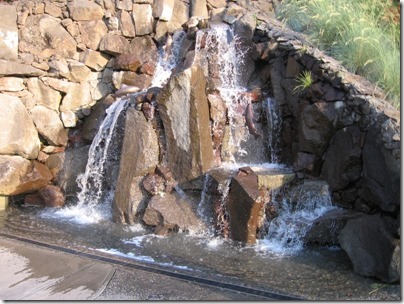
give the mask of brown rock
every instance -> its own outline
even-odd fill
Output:
[[[45,206],[48,207],[60,207],[64,205],[65,201],[65,197],[60,187],[52,185],[46,185],[46,186],[42,188],[38,191],[43,200]]]
[[[128,53],[129,47],[129,42],[123,37],[119,35],[111,33],[108,33],[102,38],[99,46],[99,50],[112,55],[116,56],[123,53]]]
[[[133,6],[133,16],[135,24],[136,35],[139,36],[147,35],[153,32],[153,21],[154,21],[152,13],[152,8],[150,4],[141,4],[135,3]]]
[[[18,59],[18,38],[17,17],[16,6],[4,4],[0,4],[0,13],[2,17],[0,19],[0,59],[13,60]]]
[[[123,36],[131,38],[135,37],[136,35],[134,20],[130,13],[124,10],[122,10],[118,15],[119,17],[120,25],[122,33]]]
[[[143,186],[148,193],[152,195],[156,195],[160,193],[163,193],[165,189],[165,184],[164,186],[165,181],[164,178],[159,175],[153,173],[153,174],[148,173],[145,177],[143,181]]]
[[[107,34],[108,30],[107,26],[105,24],[102,20],[93,20],[89,21],[79,21],[78,24],[81,36],[81,41],[89,48],[93,50],[97,50],[100,44],[100,42],[103,36]]]
[[[109,60],[109,56],[100,52],[90,50],[86,50],[84,53],[82,61],[85,65],[92,69],[92,70],[99,71],[103,70],[104,68],[107,64]]]
[[[118,70],[124,70],[131,71],[135,72],[141,67],[142,63],[137,55],[133,54],[129,54],[127,53],[125,54],[120,54],[116,59],[114,68]]]

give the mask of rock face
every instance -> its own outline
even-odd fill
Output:
[[[167,162],[170,170],[176,180],[183,181],[192,179],[202,174],[213,167],[213,150],[210,132],[209,121],[209,113],[208,102],[205,94],[206,82],[205,77],[201,69],[197,66],[195,66],[178,74],[170,79],[157,98],[167,140]]]
[[[138,188],[134,190],[139,190],[140,179],[149,172],[153,173],[159,162],[159,149],[157,135],[153,128],[152,124],[147,121],[142,112],[136,110],[130,107],[127,111],[125,122],[125,131],[118,178],[115,193],[113,207],[113,216],[115,221],[123,223],[127,222],[132,223],[136,214],[137,207],[140,203],[141,199],[132,196],[139,191],[131,191],[131,186]]]
[[[395,239],[392,234],[388,229],[384,221],[380,215],[366,215],[358,219],[349,220],[346,226],[341,232],[339,237],[341,246],[348,254],[353,264],[354,271],[361,275],[369,277],[376,277],[386,282],[394,282],[400,279],[400,267],[397,268],[397,261],[395,253],[397,247],[400,248],[399,241]]]

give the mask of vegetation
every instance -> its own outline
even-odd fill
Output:
[[[385,0],[283,0],[277,10],[277,16],[290,27],[294,30],[305,33],[315,45],[326,52],[331,56],[341,61],[344,66],[350,71],[366,78],[380,87],[386,92],[387,98],[395,107],[400,108],[400,1]]]
[[[299,74],[300,75],[296,78],[297,82],[297,86],[293,89],[292,93],[294,94],[299,93],[299,94],[303,93],[306,89],[310,87],[313,81],[312,78],[311,72],[309,71],[303,71],[303,72]]]

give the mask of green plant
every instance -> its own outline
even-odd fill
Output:
[[[310,87],[313,82],[312,76],[310,71],[302,71],[304,72],[300,73],[298,77],[296,78],[297,84],[293,90],[292,92],[295,96],[296,93],[301,94]]]
[[[284,0],[276,10],[277,16],[293,30],[305,33],[316,46],[337,59],[350,71],[367,78],[386,92],[387,99],[399,109],[400,103],[400,6],[394,0],[313,0],[309,1],[299,0]]]

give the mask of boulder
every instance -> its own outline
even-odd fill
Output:
[[[49,183],[52,179],[52,175],[47,166],[36,161],[30,161],[20,156],[12,156],[0,155],[0,195],[10,196],[37,191]]]
[[[175,1],[173,0],[156,0],[158,1],[154,1],[153,8],[153,17],[158,19],[162,21],[170,21],[173,14],[173,12]]]
[[[389,212],[394,212],[399,210],[400,202],[400,190],[401,170],[400,159],[395,159],[393,154],[388,150],[387,150],[383,141],[383,134],[381,124],[373,125],[366,134],[363,149],[362,162],[363,160],[362,184],[359,193],[364,200],[369,202],[373,205],[378,206],[383,210]]]
[[[20,36],[19,51],[22,52],[27,52],[38,56],[42,58],[48,58],[55,54],[59,55],[66,58],[72,58],[76,53],[76,47],[77,45],[74,39],[61,24],[61,20],[48,15],[44,14],[42,15],[31,15],[29,16],[25,25],[19,32]]]
[[[14,5],[0,4],[0,14],[3,18],[0,18],[0,59],[13,60],[18,60],[18,38],[17,17],[16,6]]]
[[[80,189],[76,181],[79,174],[84,173],[87,164],[88,156],[89,146],[83,146],[85,147],[70,149],[64,152],[51,154],[46,160],[46,164],[49,168],[52,174],[52,180],[54,184],[60,187],[67,197],[75,196]]]
[[[345,227],[348,220],[355,219],[360,217],[364,215],[363,213],[347,209],[335,208],[331,209],[324,214],[314,220],[311,224],[303,238],[305,244],[322,245],[339,245],[339,239],[340,231]]]
[[[0,77],[7,76],[24,76],[33,77],[42,76],[46,73],[44,71],[33,67],[33,66],[16,62],[5,60],[0,59]]]
[[[320,177],[327,181],[332,191],[340,190],[343,189],[360,178],[362,169],[361,131],[355,126],[350,126],[337,131],[334,135],[330,143],[330,146],[325,155]]]
[[[21,91],[25,88],[23,79],[18,77],[3,77],[1,78],[0,79],[0,91],[4,91],[15,92]]]
[[[42,82],[39,78],[31,77],[26,80],[27,85],[28,89],[34,96],[37,105],[45,106],[49,109],[56,111],[59,111],[59,107],[62,97],[61,93],[58,91],[53,89]]]
[[[30,110],[33,121],[40,135],[44,137],[50,145],[61,146],[66,146],[68,138],[67,135],[67,131],[64,126],[57,112],[40,105],[38,105],[31,109]]]
[[[229,221],[230,237],[234,240],[249,244],[254,244],[256,241],[256,237],[260,214],[265,202],[263,192],[258,189],[258,176],[249,168],[248,173],[241,172],[236,176],[232,178],[228,195],[228,199],[227,208],[229,216]]]
[[[191,206],[189,201],[183,199],[176,193],[171,194],[165,194],[164,196],[156,195],[151,198],[148,204],[144,215],[143,220],[146,225],[162,228],[169,230],[178,231],[178,230],[187,231],[189,230],[196,231],[200,228],[201,223]]]
[[[90,49],[96,51],[100,44],[102,37],[107,34],[108,30],[107,26],[105,24],[102,20],[93,20],[89,21],[79,21],[78,26],[80,33],[81,41]]]
[[[67,7],[70,14],[70,18],[76,21],[100,20],[104,16],[104,12],[101,6],[94,2],[86,0],[75,0],[77,1],[70,2]]]
[[[154,21],[153,16],[152,7],[150,4],[140,3],[135,3],[133,6],[133,17],[135,24],[136,36],[140,36],[147,35],[153,32],[153,23]]]
[[[140,60],[142,63],[148,62],[154,65],[155,65],[158,59],[158,50],[156,45],[152,38],[149,36],[146,36],[142,37],[136,37],[131,40],[130,45],[130,54],[136,55]]]
[[[118,13],[121,31],[123,36],[127,37],[132,38],[136,36],[136,33],[134,21],[132,15],[128,12],[124,10],[123,10]]]
[[[108,33],[101,39],[99,47],[99,50],[106,53],[116,56],[123,53],[127,53],[129,49],[129,42],[123,37],[119,35],[112,33]]]
[[[0,154],[7,154],[12,155],[16,154],[29,159],[35,159],[38,155],[40,147],[40,143],[37,131],[31,117],[21,101],[18,97],[8,95],[4,94],[0,94],[0,108],[2,109],[0,112]]]
[[[109,60],[109,56],[106,54],[96,51],[90,50],[86,50],[83,54],[82,62],[91,69],[95,71],[100,71],[104,69],[104,68],[107,64]]]
[[[148,173],[153,173],[159,161],[159,148],[157,135],[151,123],[147,121],[142,112],[138,111],[130,106],[126,113],[124,132],[124,136],[120,162],[119,171],[113,203],[113,215],[114,221],[119,222],[125,221],[130,224],[136,215],[132,213],[128,213],[128,210],[134,210],[129,206],[133,204],[131,193],[131,188],[134,182],[137,189],[139,180],[134,181],[135,178],[142,177]],[[136,205],[140,204],[138,199]]]
[[[61,103],[60,107],[60,111],[63,112],[71,110],[75,112],[83,108],[92,106],[96,102],[92,98],[90,90],[90,85],[86,82],[81,83],[70,83],[67,91]]]
[[[333,104],[331,103],[326,103],[321,102],[306,106],[301,114],[301,125],[299,129],[299,147],[300,151],[314,154],[321,157],[327,149],[330,141],[333,135],[335,122],[338,118],[338,114]]]
[[[64,205],[65,201],[65,197],[60,187],[53,185],[46,185],[46,186],[42,188],[38,191],[46,207],[60,207]]]
[[[167,150],[166,154],[168,166],[173,175],[174,179],[179,181],[179,182],[195,178],[206,172],[213,167],[214,161],[210,127],[209,108],[207,98],[205,93],[206,85],[206,81],[202,69],[198,66],[194,66],[172,77],[157,96],[157,102],[164,127],[167,144]]]
[[[136,54],[129,53],[131,54],[120,54],[116,59],[114,68],[117,70],[124,70],[136,72],[142,65],[142,62]]]
[[[393,264],[397,265],[396,261],[392,261],[393,254],[398,246],[399,242],[391,233],[381,215],[365,215],[357,219],[349,220],[344,228],[340,233],[339,239],[341,246],[347,253],[353,265],[354,271],[362,276],[371,277],[375,277],[385,282],[395,282],[400,280],[400,268],[396,269]]]

